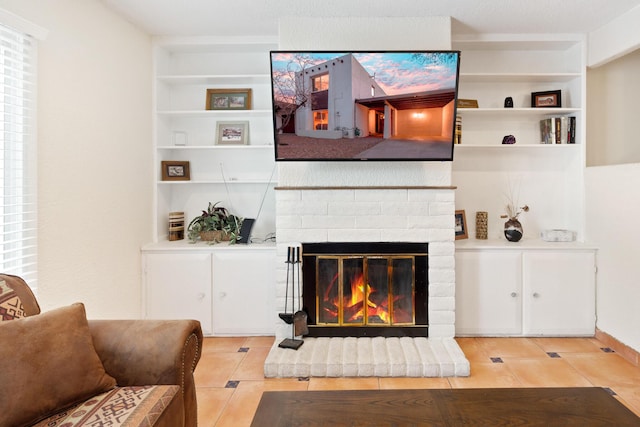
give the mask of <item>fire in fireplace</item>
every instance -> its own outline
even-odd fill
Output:
[[[303,243],[303,308],[308,314],[309,336],[428,336],[428,280],[427,243]]]

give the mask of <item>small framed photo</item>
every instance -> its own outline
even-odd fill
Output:
[[[465,210],[455,210],[455,240],[464,239],[468,239],[468,234],[466,221]]]
[[[536,108],[559,108],[562,106],[561,97],[561,90],[555,90],[553,91],[535,92],[531,93],[531,107]]]
[[[218,122],[217,125],[216,139],[215,141],[217,145],[247,145],[249,142],[249,121],[235,121],[233,122]]]
[[[162,181],[186,181],[190,180],[190,168],[189,161],[161,161],[162,177]]]
[[[251,88],[247,89],[207,89],[206,110],[251,110]]]

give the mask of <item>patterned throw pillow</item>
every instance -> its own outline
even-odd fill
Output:
[[[6,321],[20,318],[27,317],[24,311],[23,305],[21,300],[13,289],[8,286],[4,280],[0,280],[0,321]]]

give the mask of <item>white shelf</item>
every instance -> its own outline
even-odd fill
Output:
[[[463,239],[455,241],[455,247],[456,251],[473,250],[520,250],[524,249],[541,250],[579,250],[592,251],[597,249],[595,245],[588,243],[576,241],[572,242],[547,242],[540,239],[529,239],[525,238],[517,242],[511,242],[504,239],[493,239],[481,240],[470,238],[472,239]]]
[[[196,145],[174,146],[158,146],[157,149],[160,150],[188,150],[186,151],[193,150],[263,150],[267,149],[271,150],[275,149],[273,144],[256,144],[254,145]]]
[[[199,118],[211,118],[229,116],[236,116],[240,115],[244,117],[251,117],[271,115],[271,109],[254,109],[252,110],[160,110],[155,113],[159,116],[172,117]]]
[[[469,115],[499,115],[503,117],[516,116],[520,115],[523,116],[549,116],[573,114],[577,114],[581,112],[582,108],[457,108],[457,114],[462,116]]]
[[[157,81],[170,85],[192,85],[209,84],[213,85],[224,84],[269,84],[270,75],[266,74],[243,74],[239,75],[167,75],[157,76]]]
[[[243,185],[265,184],[277,185],[277,181],[273,180],[263,179],[234,179],[232,178],[227,180],[200,180],[178,181],[157,181],[158,185],[185,186],[184,185]]]
[[[489,150],[566,150],[579,149],[579,144],[528,144],[524,143],[508,144],[502,144],[498,143],[494,144],[466,144],[457,144],[454,146],[454,150]]]
[[[461,81],[466,82],[479,83],[500,81],[506,83],[513,83],[524,82],[528,83],[551,82],[567,82],[581,77],[581,73],[460,73],[460,77]]]

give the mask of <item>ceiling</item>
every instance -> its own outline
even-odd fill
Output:
[[[101,0],[104,4],[150,34],[168,36],[277,35],[278,17],[283,16],[346,17],[350,16],[401,17],[432,16],[452,16],[453,34],[490,33],[588,33],[607,23],[613,19],[640,5],[640,0],[380,0],[156,0]]]

